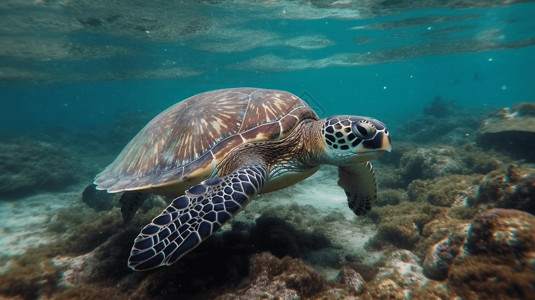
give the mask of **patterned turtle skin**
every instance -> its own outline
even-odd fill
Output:
[[[141,230],[134,242],[127,265],[134,270],[145,270],[172,264],[199,245],[203,241],[216,232],[235,215],[243,209],[255,195],[284,188],[306,179],[318,170],[321,164],[331,164],[339,167],[338,185],[343,188],[348,198],[348,204],[355,214],[362,215],[369,211],[377,193],[374,172],[369,161],[391,150],[389,133],[384,124],[372,118],[341,115],[320,120],[314,111],[300,98],[288,92],[253,88],[234,88],[201,93],[176,104],[154,118],[133,138],[112,164],[94,178],[97,188],[111,193],[125,192],[122,199],[136,191],[176,197],[166,209]]]

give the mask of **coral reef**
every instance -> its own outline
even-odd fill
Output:
[[[147,206],[153,206],[149,212],[137,215],[128,226],[123,225],[119,210],[92,212],[88,215],[88,211],[81,201],[76,205],[59,212],[49,230],[68,237],[56,242],[27,252],[18,259],[12,259],[9,265],[0,274],[0,297],[6,296],[39,295],[55,296],[59,299],[83,295],[84,299],[98,298],[107,287],[119,286],[109,297],[120,299],[145,299],[157,297],[161,299],[192,298],[213,298],[229,287],[237,287],[247,277],[249,266],[248,257],[267,250],[288,258],[280,260],[283,272],[276,278],[284,278],[289,288],[306,295],[325,281],[323,277],[308,267],[304,266],[301,260],[287,255],[299,257],[314,249],[319,249],[329,246],[329,241],[320,235],[298,231],[285,221],[272,217],[259,217],[254,224],[234,222],[232,227],[211,238],[190,255],[171,267],[161,268],[158,272],[134,273],[127,268],[126,261],[133,240],[143,225],[150,221],[149,216],[156,214],[152,210],[161,210],[166,203],[157,199],[149,199]],[[300,271],[311,273],[310,277],[297,279],[288,275]],[[320,281],[310,288],[307,280]],[[257,263],[253,269],[253,274],[257,274],[256,270],[262,263]],[[45,274],[48,284],[42,284]],[[88,286],[96,288],[92,293]]]
[[[478,116],[460,106],[455,100],[443,100],[440,96],[436,96],[433,101],[426,106],[423,110],[423,115],[412,119],[400,127],[400,131],[404,133],[404,140],[414,142],[420,144],[424,143],[457,144],[465,144],[469,142],[473,139],[472,134],[475,128],[478,128],[481,121]]]
[[[535,169],[524,161],[513,162],[505,155],[482,150],[469,141],[475,137],[464,132],[472,123],[457,123],[470,118],[454,103],[437,99],[424,110],[423,122],[405,141],[416,140],[419,144],[397,143],[394,152],[383,157],[375,164],[380,194],[370,214],[358,218],[348,209],[345,194],[332,182],[326,182],[325,177],[336,177],[337,168],[323,168],[306,182],[275,193],[261,195],[227,226],[172,266],[142,273],[129,271],[126,262],[132,243],[140,228],[167,205],[169,199],[153,195],[144,201],[130,223],[123,224],[116,196],[96,192],[90,184],[83,193],[82,183],[76,184],[76,193],[62,193],[61,209],[42,206],[47,213],[39,235],[56,237],[38,247],[20,252],[18,257],[0,257],[0,298],[27,299],[39,298],[62,299],[192,299],[443,299],[502,298],[525,299],[534,298],[535,222],[532,215],[535,211]],[[73,170],[73,160],[67,157],[74,149],[31,141],[30,151],[64,151],[54,159],[58,167]],[[124,116],[124,126],[103,137],[125,136],[138,130],[133,114]],[[98,152],[111,153],[123,142],[108,144]],[[92,156],[83,154],[84,168],[91,168]],[[530,115],[530,106],[524,104],[517,115]],[[40,204],[32,198],[19,211]],[[434,144],[426,144],[419,140],[432,137]],[[41,195],[41,199],[55,203],[54,198]],[[440,144],[454,139],[457,146]],[[5,225],[1,233],[11,234]],[[68,144],[74,137],[64,137]],[[89,140],[87,145],[101,141]],[[16,151],[26,151],[22,145]]]
[[[513,154],[520,158],[535,162],[535,155],[533,150],[531,141],[535,140],[535,103],[529,102],[521,102],[513,105],[509,108],[504,108],[489,115],[479,130],[477,138],[478,144],[486,148],[496,149],[507,152],[509,154]]]
[[[535,259],[535,217],[527,213],[512,209],[492,209],[477,215],[471,224],[465,246],[467,253],[455,260],[451,266],[448,281],[449,288],[463,298],[469,299],[478,297],[482,298],[509,299],[535,299],[535,267],[533,263]]]
[[[401,147],[400,152],[395,159],[381,160],[382,163],[386,163],[394,166],[394,168],[385,170],[380,174],[378,174],[378,181],[381,186],[392,188],[405,188],[415,179],[427,180],[452,175],[460,175],[485,174],[500,167],[500,160],[507,161],[507,158],[498,157],[485,152],[471,144],[456,147],[440,145],[425,147],[416,147],[413,145],[404,143]]]
[[[45,190],[55,190],[60,189],[77,181],[78,177],[76,170],[77,163],[68,152],[58,145],[46,143],[31,139],[17,139],[8,144],[0,144],[0,197],[12,197],[30,194]]]

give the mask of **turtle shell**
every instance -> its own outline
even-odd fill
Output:
[[[176,104],[161,113],[148,123],[127,145],[111,165],[95,177],[95,183],[98,189],[114,192],[133,190],[146,190],[152,193],[174,196],[182,194],[184,190],[214,175],[218,163],[235,148],[245,143],[283,139],[304,119],[319,119],[314,111],[299,97],[284,91],[249,88],[234,88],[201,93]]]

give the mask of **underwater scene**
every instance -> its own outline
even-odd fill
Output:
[[[254,0],[161,1],[113,0],[1,0],[0,11],[0,299],[535,299],[535,1],[519,0],[460,1]]]

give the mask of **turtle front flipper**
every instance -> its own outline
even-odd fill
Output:
[[[199,245],[203,241],[218,230],[249,203],[250,199],[259,192],[268,178],[267,168],[262,164],[243,167],[224,177],[218,178],[211,178],[187,190],[185,194],[175,199],[160,215],[153,219],[151,223],[145,226],[135,240],[130,255],[128,262],[129,267],[135,270],[145,270],[154,268],[159,266],[172,264]]]
[[[359,163],[348,166],[339,167],[339,178],[338,185],[344,189],[348,199],[349,208],[358,216],[365,215],[371,208],[372,203],[377,197],[377,191],[376,182],[372,165],[369,161],[365,163]]]

